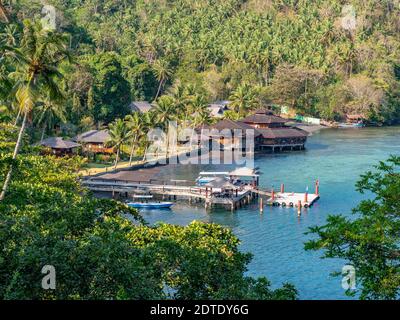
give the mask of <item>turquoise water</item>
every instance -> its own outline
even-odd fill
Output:
[[[176,224],[185,225],[195,220],[217,223],[230,228],[242,241],[241,250],[253,253],[254,257],[249,266],[249,274],[255,276],[266,276],[276,288],[284,282],[294,283],[302,299],[346,299],[340,278],[330,276],[331,272],[340,271],[345,261],[320,259],[321,252],[304,252],[304,243],[312,236],[303,234],[312,226],[324,224],[328,214],[337,214],[350,215],[352,209],[363,197],[354,190],[354,186],[360,175],[369,169],[380,160],[386,160],[390,154],[400,155],[400,127],[389,128],[337,129],[327,129],[314,133],[307,143],[307,150],[292,153],[272,154],[257,157],[255,163],[263,173],[260,182],[263,187],[279,186],[284,181],[287,191],[305,192],[307,185],[311,193],[314,189],[314,182],[318,177],[320,184],[321,200],[298,217],[294,209],[268,207],[261,216],[256,203],[233,213],[222,210],[206,212],[202,206],[194,207],[184,202],[177,203],[171,211],[142,211],[143,215],[151,224],[160,221]],[[183,179],[194,179],[201,170],[217,169],[212,166],[182,166],[165,167],[162,174],[164,178]],[[224,169],[219,166],[218,171]]]

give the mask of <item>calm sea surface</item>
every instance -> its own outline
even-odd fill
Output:
[[[154,223],[161,221],[174,224],[185,225],[195,220],[216,223],[231,228],[242,241],[241,250],[253,253],[254,257],[250,264],[248,273],[253,276],[266,276],[276,288],[284,282],[292,283],[297,287],[301,299],[346,299],[340,278],[332,277],[331,272],[341,270],[344,261],[320,259],[321,252],[304,252],[304,242],[312,237],[304,234],[311,226],[324,224],[329,214],[351,215],[351,210],[363,197],[355,191],[354,186],[360,175],[369,169],[380,160],[387,159],[391,154],[400,155],[400,127],[385,128],[341,129],[325,129],[315,133],[309,138],[306,151],[264,155],[256,158],[255,163],[263,173],[260,182],[263,187],[269,188],[273,185],[277,188],[284,181],[287,191],[304,192],[308,185],[310,192],[314,190],[314,180],[320,179],[321,200],[299,218],[294,209],[268,207],[261,216],[256,203],[233,213],[223,210],[206,212],[202,206],[194,207],[183,201],[176,204],[171,211],[141,211],[147,222]],[[165,179],[195,179],[201,170],[225,171],[225,167],[182,165],[167,167],[162,173]]]

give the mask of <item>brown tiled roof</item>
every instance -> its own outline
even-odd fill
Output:
[[[281,127],[277,128],[273,128],[257,129],[262,135],[265,139],[287,138],[298,138],[307,137],[308,133],[305,131],[301,129],[293,127]]]

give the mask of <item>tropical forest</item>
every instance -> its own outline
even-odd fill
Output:
[[[0,300],[72,299],[99,300],[233,300],[295,300],[301,298],[336,298],[337,291],[315,295],[298,275],[275,272],[265,274],[264,266],[286,254],[280,246],[276,256],[261,250],[269,242],[260,236],[256,245],[247,246],[249,234],[240,211],[213,215],[188,209],[176,217],[164,213],[146,214],[113,196],[99,197],[81,183],[86,176],[146,164],[144,157],[150,145],[148,133],[156,127],[166,131],[171,120],[194,129],[223,121],[231,125],[264,107],[278,113],[285,109],[296,117],[317,119],[322,124],[342,123],[351,118],[361,118],[371,127],[345,130],[329,128],[308,136],[310,148],[304,148],[305,136],[290,138],[290,153],[255,160],[263,173],[251,173],[251,178],[264,174],[261,186],[275,197],[274,186],[280,185],[283,167],[287,165],[285,176],[298,189],[315,177],[322,179],[321,201],[315,211],[332,204],[326,214],[349,212],[350,216],[331,215],[313,219],[311,208],[305,215],[301,203],[291,203],[294,216],[274,211],[270,213],[301,234],[290,252],[292,258],[324,251],[323,258],[344,259],[356,268],[359,288],[348,287],[342,296],[364,299],[397,299],[400,290],[399,246],[400,160],[398,150],[400,115],[400,0],[0,0]],[[59,150],[80,150],[83,139],[69,141],[85,132],[109,135],[101,151],[70,152],[59,154]],[[57,270],[57,287],[44,290],[42,279],[48,264]],[[256,199],[245,219],[256,224],[265,212],[262,201]],[[210,111],[210,104],[229,102],[229,109],[218,119]],[[337,206],[334,196],[345,190],[348,194],[349,206]],[[189,169],[168,181],[195,180]],[[248,201],[250,183],[242,184],[232,199],[243,193]],[[136,102],[149,104],[149,112],[132,112]],[[286,222],[292,219],[312,219],[304,225]],[[304,203],[314,196],[307,186]],[[221,188],[238,188],[237,180]],[[282,124],[282,131],[298,130]],[[208,187],[199,196],[208,199]],[[191,221],[181,218],[187,212]],[[214,166],[213,171],[227,171]]]

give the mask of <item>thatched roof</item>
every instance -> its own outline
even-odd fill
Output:
[[[39,143],[37,144],[53,149],[70,149],[80,147],[81,145],[77,143],[70,141],[64,140],[60,137],[53,137],[46,139]]]
[[[110,140],[110,136],[108,132],[108,130],[91,130],[89,131],[81,134],[73,138],[73,142],[74,141],[82,143],[96,143],[103,144]]]

